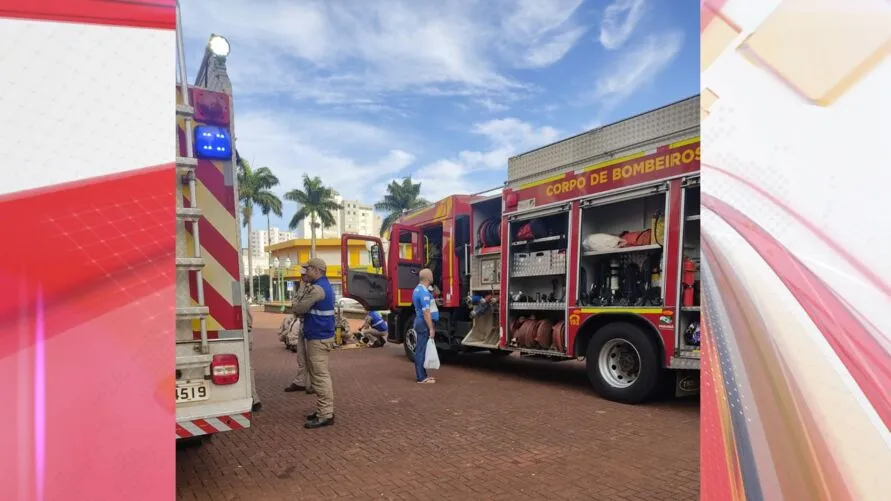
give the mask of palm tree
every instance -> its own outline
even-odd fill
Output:
[[[250,238],[252,231],[252,219],[255,207],[259,207],[267,219],[270,212],[281,216],[281,200],[270,189],[279,184],[279,180],[268,167],[262,167],[254,170],[248,161],[238,155],[238,177],[239,199],[242,211],[243,223],[247,228],[248,236],[248,257],[249,287],[251,298],[255,295],[253,280],[253,266],[252,257],[253,251]]]
[[[387,187],[387,193],[382,200],[374,205],[375,210],[390,212],[383,220],[381,225],[380,236],[383,236],[393,223],[406,212],[428,205],[428,201],[420,196],[421,183],[412,183],[411,177],[407,176],[400,182],[394,180]]]
[[[341,209],[341,205],[335,201],[336,191],[329,187],[323,185],[322,181],[318,176],[311,178],[304,173],[303,180],[303,189],[294,189],[284,194],[284,198],[297,203],[299,208],[290,221],[289,228],[294,231],[302,221],[308,218],[310,219],[311,242],[310,257],[316,257],[316,229],[320,227],[330,227],[336,224],[334,213]]]

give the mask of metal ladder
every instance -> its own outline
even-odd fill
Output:
[[[192,256],[176,256],[176,266],[178,270],[194,270],[196,274],[196,285],[197,305],[188,304],[177,304],[176,313],[177,321],[181,321],[198,319],[200,324],[200,345],[195,348],[203,355],[209,353],[207,326],[208,307],[204,304],[203,269],[205,263],[202,257],[199,235],[199,223],[203,213],[198,207],[196,183],[197,160],[194,156],[193,133],[194,108],[190,102],[180,10],[180,2],[176,2],[177,71],[178,83],[182,97],[182,104],[177,104],[176,114],[184,119],[185,157],[179,156],[179,145],[177,145],[176,165],[178,174],[188,181],[190,203],[191,208],[178,207],[176,214],[178,223],[191,224],[194,245]]]

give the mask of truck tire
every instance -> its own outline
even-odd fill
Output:
[[[586,354],[586,371],[592,385],[597,393],[608,400],[629,404],[637,404],[649,399],[658,388],[663,373],[659,357],[659,349],[649,336],[640,328],[629,323],[620,322],[607,325],[595,332],[588,346]]]
[[[414,328],[415,315],[411,315],[405,325],[405,329],[403,335],[403,345],[404,351],[409,361],[414,362],[414,349],[417,342],[417,337]]]
[[[414,362],[414,351],[417,341],[417,337],[414,328],[415,315],[412,315],[409,319],[405,327],[403,346],[405,354],[409,361]],[[438,351],[439,358],[441,363],[447,363],[453,360],[457,354],[450,350],[444,350],[440,348]]]

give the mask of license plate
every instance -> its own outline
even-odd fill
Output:
[[[202,381],[195,382],[178,383],[176,386],[176,403],[191,402],[205,400],[209,398],[208,393],[208,389],[206,383]]]

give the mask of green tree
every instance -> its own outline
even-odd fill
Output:
[[[409,175],[400,182],[394,180],[386,187],[387,193],[381,201],[377,202],[374,206],[375,210],[385,211],[389,214],[383,219],[379,236],[383,236],[393,223],[401,217],[404,213],[431,204],[428,201],[420,196],[421,183],[413,183]]]
[[[310,220],[311,242],[310,257],[316,257],[316,228],[334,226],[336,222],[334,214],[341,209],[341,205],[334,200],[337,192],[333,189],[324,185],[319,177],[310,177],[304,173],[302,189],[294,189],[284,194],[284,198],[297,203],[299,208],[290,221],[289,228],[294,231],[300,223],[307,218]]]
[[[259,208],[269,221],[268,214],[272,213],[281,216],[281,200],[270,189],[279,184],[279,180],[268,167],[253,168],[248,161],[238,155],[238,182],[239,198],[243,218],[243,225],[247,227],[248,237],[248,260],[250,291],[251,298],[255,296],[253,277],[254,272],[252,258],[253,250],[251,246],[252,220],[255,208]]]

